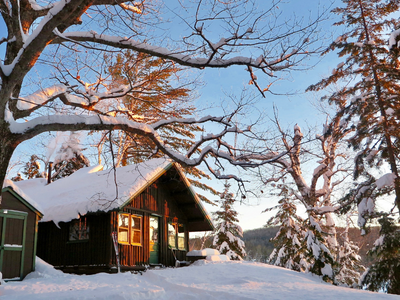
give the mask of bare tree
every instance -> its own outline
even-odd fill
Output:
[[[278,241],[284,251],[279,251],[280,255],[290,255],[294,257],[272,257],[284,266],[288,264],[295,269],[301,269],[310,271],[319,275],[326,275],[330,280],[334,279],[333,269],[338,247],[333,213],[338,212],[345,204],[333,201],[332,197],[334,190],[338,188],[350,174],[350,169],[347,165],[348,157],[340,146],[344,141],[344,137],[351,131],[346,131],[339,115],[335,116],[331,122],[325,124],[323,133],[305,141],[300,128],[296,123],[293,136],[284,131],[275,117],[275,121],[278,131],[278,136],[275,144],[268,142],[259,157],[271,157],[281,153],[279,158],[272,162],[267,163],[267,166],[258,172],[265,189],[265,185],[272,189],[276,188],[282,197],[282,191],[285,191],[283,199],[277,207],[284,211],[269,220],[269,224],[279,225],[284,228],[280,232],[288,231],[284,238],[293,235],[293,241]],[[308,218],[304,221],[296,215],[296,211],[293,207],[294,200],[306,210]],[[300,250],[294,252],[287,251],[288,245],[293,245]],[[312,171],[304,172],[305,168]],[[278,248],[274,254],[278,255]],[[252,154],[254,160],[257,156]],[[278,233],[277,238],[281,238]]]
[[[209,68],[225,68],[235,65],[246,66],[252,82],[263,95],[268,91],[268,84],[256,79],[256,69],[268,78],[274,78],[276,73],[291,70],[313,51],[309,46],[314,42],[312,34],[321,18],[303,26],[294,21],[290,26],[284,19],[280,24],[276,15],[277,1],[273,1],[269,9],[260,12],[253,1],[240,0],[220,1],[198,0],[193,8],[181,7],[182,14],[175,12],[186,27],[179,35],[188,34],[176,41],[164,23],[162,27],[159,18],[165,8],[154,1],[73,0],[51,1],[47,4],[33,0],[0,1],[0,12],[7,29],[7,36],[0,38],[0,44],[5,43],[5,52],[0,64],[0,182],[3,182],[10,159],[17,145],[46,131],[122,130],[130,134],[149,139],[157,149],[184,166],[198,166],[207,155],[226,160],[236,165],[249,166],[251,162],[239,161],[234,157],[232,147],[222,139],[225,135],[231,133],[244,133],[232,123],[232,114],[221,117],[206,116],[201,118],[168,118],[149,124],[138,123],[120,116],[116,116],[115,111],[109,111],[102,104],[127,95],[135,90],[137,82],[114,87],[110,84],[103,58],[113,59],[112,55],[124,49],[149,54],[188,68],[200,69]],[[157,132],[174,123],[189,124],[203,124],[208,122],[220,124],[220,132],[199,137],[188,150],[180,152],[170,148]],[[40,89],[35,92],[30,86],[35,80],[37,74],[41,74]],[[224,30],[215,41],[212,33],[216,28]],[[184,11],[189,13],[187,18],[183,16]]]

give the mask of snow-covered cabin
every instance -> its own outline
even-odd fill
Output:
[[[99,166],[84,168],[67,177],[48,184],[45,179],[34,179],[17,182],[16,185],[26,194],[40,204],[44,211],[44,215],[39,225],[37,255],[45,261],[66,272],[90,274],[100,272],[113,272],[117,267],[116,253],[111,233],[117,233],[117,243],[121,270],[134,270],[148,264],[161,264],[174,267],[176,260],[185,260],[188,249],[188,232],[193,231],[206,231],[213,230],[213,225],[209,216],[206,212],[181,169],[177,164],[163,158],[159,158],[138,164],[105,171]]]
[[[43,215],[42,210],[36,202],[25,195],[15,186],[13,182],[6,180],[2,192],[0,202],[0,271],[4,280],[21,280],[29,273],[35,270],[36,249],[38,222]]]

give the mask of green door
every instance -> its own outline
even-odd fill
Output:
[[[13,210],[2,209],[0,212],[0,269],[4,279],[22,279],[23,275],[24,263],[25,241],[27,213]]]
[[[154,216],[150,216],[149,219],[150,247],[150,254],[149,263],[154,264],[158,264],[159,262],[159,217]]]

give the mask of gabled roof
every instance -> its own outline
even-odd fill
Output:
[[[67,222],[89,212],[106,211],[122,208],[145,189],[168,171],[174,169],[180,176],[182,182],[185,182],[185,189],[190,192],[191,196],[187,197],[191,203],[195,208],[191,213],[196,220],[202,220],[203,225],[199,227],[194,226],[194,228],[205,228],[199,230],[212,230],[213,227],[209,217],[202,206],[196,194],[191,188],[185,176],[180,170],[179,166],[169,160],[162,157],[141,163],[104,171],[101,166],[83,168],[77,171],[68,177],[58,180],[50,184],[43,178],[20,181],[14,183],[20,191],[36,202],[42,207],[44,216],[42,221]]]
[[[20,201],[26,206],[34,212],[39,215],[40,218],[43,217],[43,210],[37,202],[32,199],[24,193],[17,187],[13,181],[6,179],[4,182],[3,186],[2,193],[7,192],[11,193],[12,195]]]

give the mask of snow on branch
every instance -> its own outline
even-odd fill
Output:
[[[237,160],[233,154],[229,151],[229,145],[220,142],[219,139],[228,132],[238,132],[236,126],[225,128],[221,133],[208,136],[195,143],[197,149],[191,148],[185,155],[167,146],[159,135],[156,127],[151,124],[139,123],[123,117],[115,117],[104,115],[91,116],[75,115],[59,115],[41,116],[25,122],[21,123],[16,122],[13,118],[11,113],[8,109],[6,119],[10,124],[10,129],[15,134],[19,134],[21,142],[41,133],[49,131],[65,131],[96,130],[122,130],[128,133],[135,134],[151,140],[157,148],[172,159],[186,166],[196,166],[202,163],[206,156],[211,155],[212,157],[219,158],[226,160],[233,165],[244,167],[256,167],[254,163],[249,161]],[[209,145],[200,150],[199,148],[205,140],[210,141],[216,141],[219,146],[215,148]],[[192,124],[197,123],[193,117],[187,120],[180,118],[181,123]],[[209,117],[198,119],[197,122],[215,121],[219,118]],[[178,121],[175,119],[171,119],[170,124]],[[196,158],[192,157],[194,152],[198,154]],[[167,119],[163,124],[167,125]],[[217,176],[218,172],[213,171]],[[228,151],[223,151],[224,147]],[[219,120],[224,123],[222,119]],[[273,160],[274,158],[268,159]]]
[[[175,52],[163,47],[154,46],[147,43],[124,37],[101,34],[92,31],[90,32],[77,32],[57,33],[60,39],[55,40],[54,43],[60,43],[64,41],[77,42],[88,42],[101,44],[123,49],[129,49],[144,53],[150,54],[150,55],[174,61],[182,65],[197,68],[211,67],[212,68],[225,68],[234,65],[241,65],[250,66],[258,69],[267,70],[279,70],[291,67],[289,66],[277,66],[277,64],[285,61],[294,55],[290,55],[277,61],[276,59],[270,63],[263,59],[239,56],[224,59],[223,55],[216,58],[215,54],[210,54],[205,57],[196,57],[184,50],[183,51]],[[297,55],[302,53],[296,52]]]

